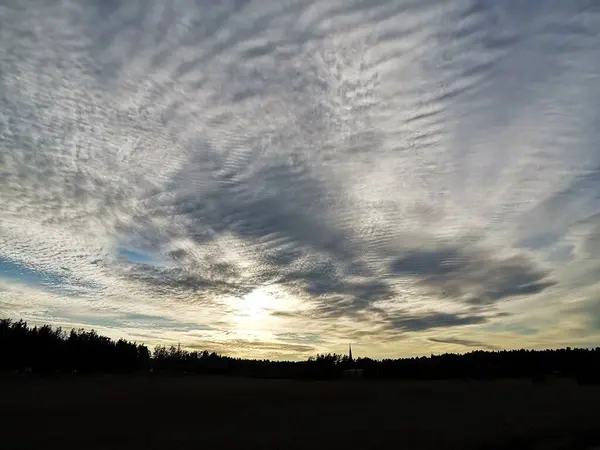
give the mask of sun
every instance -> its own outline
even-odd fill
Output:
[[[270,310],[274,305],[275,299],[267,289],[262,287],[256,289],[240,298],[233,300],[232,305],[233,319],[239,330],[256,330],[265,329],[270,316]]]

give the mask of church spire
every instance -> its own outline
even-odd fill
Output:
[[[353,358],[352,353],[351,344],[349,344],[349,361],[352,362],[353,362]]]

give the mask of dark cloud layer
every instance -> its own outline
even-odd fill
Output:
[[[172,295],[191,299],[195,301],[211,301],[212,296],[216,294],[225,295],[236,295],[241,296],[254,290],[255,284],[245,284],[237,277],[228,277],[226,271],[214,277],[200,271],[193,271],[188,269],[174,268],[159,268],[145,264],[132,264],[128,269],[121,268],[128,279],[146,284],[153,292],[165,295]]]
[[[485,317],[477,315],[463,315],[437,312],[435,313],[427,313],[419,315],[408,315],[395,317],[390,319],[389,323],[389,327],[394,330],[414,332],[424,331],[437,328],[446,328],[467,325],[480,324],[488,321]]]
[[[396,259],[389,268],[397,274],[416,278],[421,283],[449,297],[474,305],[492,304],[512,297],[539,293],[557,283],[549,278],[550,272],[539,267],[531,260],[523,256],[515,256],[503,259],[497,258],[493,254],[470,248],[458,247],[443,247],[435,249],[410,250],[406,255]]]

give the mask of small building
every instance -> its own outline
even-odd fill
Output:
[[[353,367],[354,366],[354,362],[352,353],[351,344],[349,344],[349,349],[348,360],[350,365],[350,369],[343,370],[342,375],[345,378],[360,378],[362,377],[364,373],[364,369],[361,369]]]
[[[344,378],[360,378],[362,377],[364,373],[364,369],[345,369],[342,374]]]

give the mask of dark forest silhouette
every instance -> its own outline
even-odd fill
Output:
[[[152,355],[146,346],[121,339],[115,341],[94,331],[53,329],[50,325],[30,328],[24,320],[0,320],[0,371],[41,373],[76,373],[80,374],[99,373],[210,374],[270,378],[340,379],[348,369],[362,369],[363,379],[475,379],[530,378],[535,382],[542,382],[549,376],[575,377],[580,384],[598,384],[600,380],[600,347],[593,349],[520,350],[476,351],[464,354],[446,354],[421,357],[377,360],[369,358],[350,359],[347,355],[322,354],[300,362],[243,359],[224,356],[206,351],[187,351],[174,346],[157,346]]]
[[[144,371],[150,369],[151,355],[146,346],[133,343],[121,339],[117,341],[97,334],[94,330],[89,331],[73,329],[68,333],[61,328],[54,329],[49,325],[30,328],[24,320],[14,321],[6,319],[0,321],[0,370],[41,373],[67,372],[72,373],[129,373],[137,371]]]

